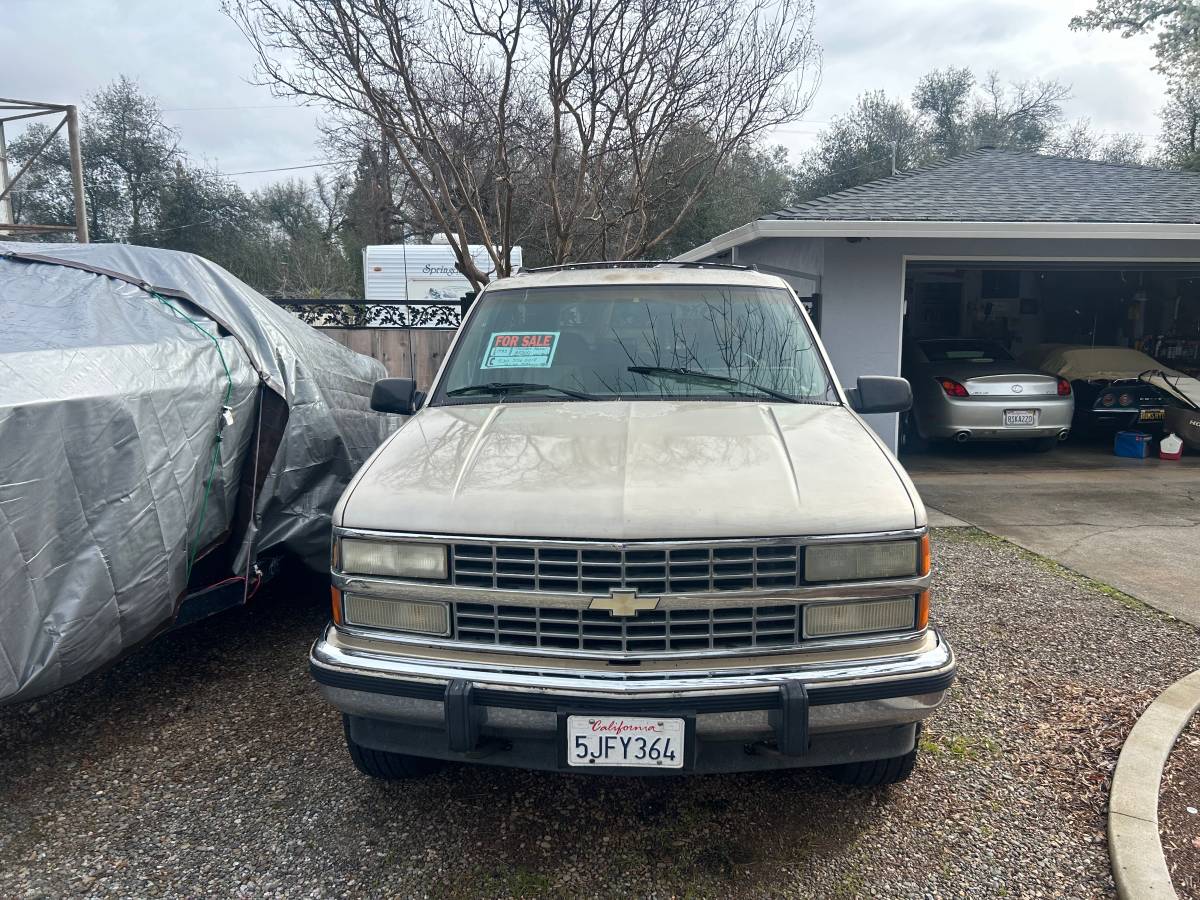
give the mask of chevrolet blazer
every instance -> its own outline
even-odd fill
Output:
[[[903,780],[913,770],[921,724],[939,706],[956,673],[953,650],[929,623],[930,551],[925,509],[906,473],[861,415],[904,411],[912,401],[907,381],[865,376],[844,391],[796,294],[778,277],[731,266],[646,263],[567,266],[525,273],[487,285],[472,305],[427,396],[404,378],[377,382],[372,407],[408,417],[355,476],[335,509],[332,560],[333,619],[311,650],[310,668],[326,699],[343,712],[349,754],[362,772],[384,779],[417,775],[444,760],[567,771],[657,775],[821,766],[840,781],[876,785]]]

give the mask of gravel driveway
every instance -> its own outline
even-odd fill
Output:
[[[159,640],[112,670],[43,700],[0,711],[0,897],[205,895],[274,896],[786,895],[809,897],[1107,896],[1113,893],[1103,830],[1107,786],[1118,749],[1134,719],[1157,692],[1196,666],[1200,651],[1198,632],[975,531],[937,532],[935,618],[956,645],[962,669],[950,703],[925,732],[923,758],[909,783],[887,789],[846,789],[809,772],[644,781],[453,766],[418,783],[380,784],[356,774],[344,752],[339,717],[319,700],[306,674],[305,652],[326,617],[322,584],[277,583],[256,605]]]

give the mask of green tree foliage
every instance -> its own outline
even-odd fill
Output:
[[[1162,130],[1160,139],[1161,157],[1160,162],[1165,165],[1200,172],[1200,80],[1175,79],[1168,90],[1168,104],[1161,110]]]
[[[57,135],[37,158],[36,162],[21,179],[12,192],[14,220],[19,223],[68,224],[74,222],[74,211],[68,148],[65,139]],[[10,163],[10,175],[14,175],[42,146],[51,130],[50,126],[39,122],[28,127],[15,139],[10,141],[7,147]]]
[[[136,84],[123,76],[88,99],[83,111],[81,146],[90,232],[94,241],[121,241],[196,253],[215,261],[268,295],[335,298],[361,295],[360,254],[343,241],[353,180],[349,177],[282,182],[250,195],[208,166],[192,163],[180,147],[178,134],[164,123],[157,101],[141,92]],[[68,147],[60,134],[38,156],[13,195],[16,222],[69,225],[74,219]],[[28,128],[8,145],[11,162],[19,169],[46,139],[48,128],[40,124]]]
[[[1146,34],[1155,34],[1156,70],[1168,76],[1168,101],[1160,112],[1161,124],[1159,165],[1200,171],[1200,148],[1197,141],[1200,128],[1200,2],[1196,0],[1099,0],[1088,12],[1071,20],[1071,29],[1119,32],[1124,37]]]
[[[251,200],[239,187],[211,170],[198,166],[190,166],[178,159],[171,175],[164,180],[156,200],[157,216],[153,230],[136,242],[198,254],[218,261],[231,271],[244,272],[254,263],[251,243],[261,232]]]
[[[968,68],[951,67],[932,71],[920,79],[908,101],[875,90],[861,95],[849,112],[835,117],[818,138],[817,146],[802,158],[795,182],[796,199],[804,200],[843,190],[892,174],[893,161],[900,172],[986,146],[1135,164],[1143,158],[1144,145],[1138,135],[1098,135],[1084,119],[1071,124],[1064,122],[1062,104],[1070,96],[1069,88],[1056,81],[1027,81],[1006,85],[994,71],[980,82]]]
[[[165,124],[157,101],[141,92],[136,83],[121,75],[119,79],[90,98],[85,111],[88,126],[81,140],[91,230],[94,240],[125,240],[140,242],[152,235],[158,216],[158,202],[175,163],[183,158],[177,133]]]
[[[790,202],[794,169],[789,165],[786,147],[775,146],[767,148],[751,148],[733,155],[723,166],[719,174],[699,201],[681,218],[674,234],[653,253],[656,258],[670,258],[771,211],[781,208]],[[678,210],[669,206],[659,213],[663,221]]]
[[[1111,32],[1118,31],[1125,37],[1153,33],[1156,37],[1154,48],[1158,62],[1156,68],[1169,76],[1176,77],[1185,76],[1194,81],[1200,71],[1200,3],[1195,0],[1098,0],[1093,8],[1084,14],[1071,18],[1070,27],[1075,30],[1101,30]]]

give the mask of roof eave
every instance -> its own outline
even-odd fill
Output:
[[[1090,222],[990,222],[944,221],[763,219],[753,221],[723,234],[676,257],[676,261],[699,261],[727,252],[733,248],[768,238],[791,237],[878,237],[1034,239],[1175,240],[1200,240],[1200,223],[1112,223]]]

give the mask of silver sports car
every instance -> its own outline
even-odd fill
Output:
[[[1070,381],[1020,364],[1002,346],[992,341],[969,339],[927,339],[911,342],[904,350],[903,373],[912,386],[915,401],[902,431],[905,449],[918,450],[931,441],[952,440],[961,442],[973,440],[1029,441],[1034,450],[1050,450],[1070,432],[1074,402]]]

